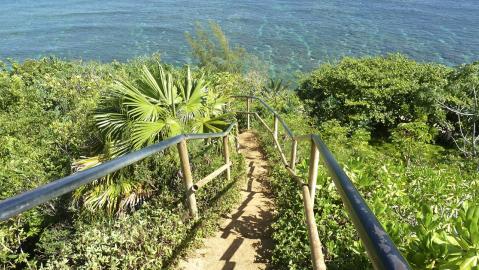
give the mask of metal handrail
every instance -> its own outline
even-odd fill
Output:
[[[246,98],[253,99],[257,100],[277,118],[282,125],[284,129],[290,138],[294,137],[293,133],[291,130],[279,114],[277,114],[275,110],[270,107],[267,103],[262,100],[262,99],[255,96],[240,95],[236,95],[231,97],[238,98]]]
[[[267,104],[260,98],[253,96],[234,96],[237,98],[256,99],[269,111],[273,114],[282,125],[289,137],[293,142],[293,146],[291,158],[291,163],[287,162],[276,138],[274,138],[277,148],[281,155],[282,161],[287,170],[298,182],[303,189],[306,185],[299,178],[295,173],[294,166],[296,155],[296,146],[298,141],[310,140],[315,149],[312,148],[312,152],[317,150],[321,156],[324,164],[332,178],[342,200],[364,245],[370,259],[375,269],[411,269],[408,263],[402,255],[356,188],[319,136],[314,134],[295,136],[283,119]],[[315,216],[311,209],[309,214],[306,208],[307,201],[314,200],[316,178],[314,175],[309,184],[309,195],[313,194],[311,199],[304,195],[302,196],[305,203],[306,216]],[[270,132],[277,136],[277,126],[273,132],[256,112],[247,111],[246,113],[255,115]],[[313,265],[316,270],[322,268],[315,264],[315,255],[312,249]],[[316,231],[316,228],[307,228],[311,230]],[[317,251],[322,257],[321,250]],[[311,246],[314,239],[310,239]],[[312,179],[315,183],[310,183]],[[307,220],[308,223],[312,221]]]
[[[237,123],[231,123],[225,131],[217,133],[189,134],[184,134],[178,135],[142,149],[122,156],[106,162],[94,167],[71,175],[49,183],[34,189],[4,200],[0,201],[0,221],[2,221],[19,214],[43,203],[72,191],[79,187],[139,161],[183,141],[199,139],[215,138],[227,136]]]

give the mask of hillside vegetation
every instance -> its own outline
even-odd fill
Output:
[[[474,269],[478,263],[479,232],[478,227],[479,214],[478,197],[479,174],[477,161],[471,140],[477,140],[475,94],[479,76],[477,64],[466,65],[455,69],[433,64],[421,64],[397,54],[386,57],[362,58],[346,58],[336,64],[322,66],[301,78],[296,93],[284,92],[273,104],[296,134],[318,133],[323,138],[380,221],[413,267],[417,269]],[[280,269],[304,269],[311,268],[308,260],[310,256],[300,193],[295,183],[282,167],[271,139],[264,133],[263,140],[273,164],[273,183],[278,213],[274,227],[276,244],[272,259]],[[315,208],[320,237],[323,243],[327,264],[330,269],[368,269],[372,267],[331,180],[324,167],[319,174]],[[308,173],[309,143],[300,146],[298,171],[306,178]],[[286,144],[286,153],[290,148]]]
[[[0,64],[0,200],[184,132],[218,132],[235,119],[232,111],[245,109],[244,104],[232,102],[231,95],[252,94],[261,97],[278,111],[296,134],[318,133],[328,145],[380,221],[415,269],[474,269],[479,263],[478,149],[478,114],[479,62],[452,68],[432,63],[419,63],[401,55],[359,58],[345,58],[335,64],[325,64],[299,78],[294,89],[279,79],[266,77],[266,65],[237,46],[231,46],[219,27],[212,22],[208,28],[198,25],[196,33],[187,36],[197,63],[188,67],[175,67],[162,62],[158,54],[124,63],[115,62],[107,64],[46,58]],[[244,173],[242,156],[234,155],[233,182],[220,177],[198,193],[200,219],[196,222],[189,219],[176,149],[172,148],[85,186],[72,193],[40,206],[0,224],[0,267],[7,269],[23,268],[38,269],[159,269],[172,267],[179,256],[215,229],[216,221],[235,203]],[[299,188],[280,164],[271,139],[257,123],[253,121],[273,167],[271,178],[276,205],[272,259],[275,269],[311,269],[308,240]],[[370,269],[371,265],[331,180],[323,167],[319,174],[315,203],[316,219],[329,269]],[[222,164],[221,145],[215,139],[188,143],[195,180],[206,175]],[[308,171],[309,144],[300,144],[297,171],[306,178]],[[269,122],[272,118],[260,107],[255,107]],[[237,117],[243,127],[244,119]]]
[[[229,120],[229,115],[221,115],[229,102],[226,97],[235,90],[236,75],[214,73],[202,77],[203,71],[196,69],[191,71],[162,64],[158,55],[123,64],[117,63],[108,64],[69,62],[51,58],[14,63],[0,71],[0,153],[0,187],[2,199],[9,197],[102,162],[177,134],[191,132],[207,132],[221,130]],[[217,179],[197,195],[201,216],[198,222],[191,221],[184,203],[184,188],[181,178],[178,155],[174,146],[173,148],[92,183],[72,193],[2,223],[0,227],[0,265],[4,268],[26,267],[31,268],[74,268],[97,269],[101,267],[134,268],[163,268],[174,262],[175,258],[204,235],[212,232],[220,215],[226,213],[236,199],[243,174],[242,158],[234,154],[232,158],[235,163],[233,174],[235,181],[230,183],[224,178]],[[205,176],[223,163],[221,145],[216,139],[208,142],[190,142],[188,146],[195,180]],[[157,80],[161,80],[160,71],[162,65],[166,79],[172,80],[172,87],[166,90],[171,96],[176,95],[172,104],[160,103],[159,105],[144,103],[153,99],[142,98],[141,93],[153,93],[145,85],[145,70],[149,70]],[[144,115],[152,108],[158,115]],[[124,103],[124,108],[114,107]],[[156,124],[162,128],[151,129]],[[189,92],[188,98],[182,95]]]

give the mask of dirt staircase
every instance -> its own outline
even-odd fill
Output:
[[[247,165],[248,181],[242,192],[241,204],[222,220],[220,230],[212,237],[205,239],[203,248],[196,250],[187,258],[179,263],[178,269],[189,270],[193,269],[224,270],[239,269],[243,270],[256,269],[268,269],[268,263],[272,246],[271,233],[273,202],[269,195],[268,175],[269,167],[258,141],[257,135],[252,132],[245,132],[240,135],[240,152],[244,155]]]

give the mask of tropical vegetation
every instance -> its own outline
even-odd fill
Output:
[[[240,47],[231,45],[219,26],[211,22],[207,28],[198,23],[195,34],[186,34],[196,63],[185,67],[175,67],[162,62],[158,54],[124,63],[103,63],[60,60],[53,58],[2,63],[0,67],[0,200],[182,133],[216,132],[222,130],[232,121],[245,121],[231,112],[242,109],[228,98],[236,94],[253,94],[261,97],[276,109],[296,134],[318,133],[327,144],[403,254],[415,269],[476,269],[479,264],[479,227],[478,116],[479,62],[452,67],[431,63],[420,63],[401,55],[355,58],[347,57],[335,63],[325,64],[289,83],[279,78],[268,78],[266,65]],[[233,181],[221,177],[197,193],[201,216],[196,222],[190,218],[186,207],[177,152],[172,148],[80,188],[76,191],[0,224],[0,264],[2,268],[89,269],[150,269],[171,268],[186,250],[198,244],[201,238],[214,231],[220,216],[228,211],[238,198],[244,176],[242,156],[233,153]],[[282,166],[270,137],[257,122],[253,122],[272,165],[271,182],[276,208],[273,230],[274,247],[271,259],[275,269],[311,269],[310,255],[300,191]],[[371,264],[326,170],[320,170],[315,201],[316,220],[327,264],[330,269],[371,269]],[[198,140],[188,144],[194,177],[203,177],[222,164],[221,144],[214,140]],[[305,178],[308,173],[309,144],[299,144],[297,172]],[[280,142],[288,153],[291,146],[286,144],[281,130]],[[253,107],[261,116],[267,116],[263,107]]]
[[[228,96],[236,86],[236,75],[216,80],[217,73],[205,76],[203,71],[172,67],[162,63],[158,55],[125,63],[102,64],[96,63],[67,62],[53,58],[47,58],[3,65],[0,76],[2,137],[1,156],[1,197],[6,198],[78,171],[92,167],[105,161],[181,133],[215,132],[223,129],[231,120],[231,116],[225,112],[229,102]],[[134,268],[168,267],[188,248],[195,245],[202,236],[212,232],[221,214],[226,213],[238,197],[238,191],[243,177],[241,156],[234,155],[233,183],[222,177],[197,194],[201,215],[198,221],[191,220],[184,204],[184,195],[177,151],[173,149],[144,160],[78,189],[74,192],[2,223],[0,227],[0,265],[4,268],[77,268],[94,269],[107,267]],[[223,163],[221,144],[216,140],[189,142],[189,151],[195,177],[201,178]],[[133,234],[124,234],[125,229]]]
[[[435,64],[421,64],[400,55],[392,55],[387,57],[347,58],[335,64],[322,66],[300,79],[296,92],[286,92],[274,105],[297,134],[318,133],[324,139],[381,222],[414,269],[475,269],[478,264],[477,250],[478,240],[478,183],[477,159],[468,152],[463,151],[464,144],[457,143],[464,133],[465,121],[460,119],[456,111],[469,114],[468,135],[469,142],[477,136],[472,119],[475,101],[474,91],[479,73],[475,72],[478,63],[465,65],[455,69]],[[293,179],[288,178],[270,138],[263,132],[262,139],[268,155],[273,161],[272,183],[278,212],[275,224],[273,260],[280,269],[310,269],[308,259],[310,255],[307,234],[302,222],[304,218],[300,193]],[[316,217],[328,268],[333,269],[371,269],[371,265],[331,180],[324,168],[318,176],[318,189],[315,201]],[[298,171],[306,179],[308,172],[309,144],[300,145]],[[289,144],[285,144],[286,153],[290,150]],[[416,92],[428,93],[423,96]]]

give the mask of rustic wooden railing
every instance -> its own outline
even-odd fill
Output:
[[[252,96],[235,96],[235,98],[246,99],[247,110],[239,113],[247,115],[247,130],[251,125],[251,116],[255,116],[272,136],[275,146],[286,169],[295,180],[301,189],[311,252],[312,261],[314,269],[326,269],[322,248],[314,216],[314,202],[319,161],[321,157],[332,178],[346,208],[363,243],[375,269],[411,269],[407,263],[366,203],[328,149],[319,136],[313,134],[299,136],[295,136],[283,119],[267,104],[259,98]],[[179,155],[188,207],[193,219],[197,219],[198,211],[196,204],[195,192],[225,171],[227,179],[231,178],[230,169],[232,165],[229,154],[229,143],[228,136],[234,127],[238,136],[238,125],[234,122],[224,132],[218,133],[194,134],[185,134],[176,136],[139,150],[101,164],[97,166],[74,174],[10,198],[0,201],[0,221],[6,220],[43,203],[72,191],[77,188],[164,150],[176,144]],[[224,162],[226,163],[199,181],[194,182],[188,155],[187,141],[198,139],[209,139],[212,138],[222,138]],[[311,147],[308,180],[306,184],[295,172],[297,149],[299,141],[310,141]],[[251,103],[253,99],[257,101],[273,115],[274,119],[272,130],[258,113],[251,111]],[[291,142],[291,148],[290,159],[288,160],[278,140],[279,122],[281,124]],[[236,149],[238,149],[238,141],[236,135]]]

